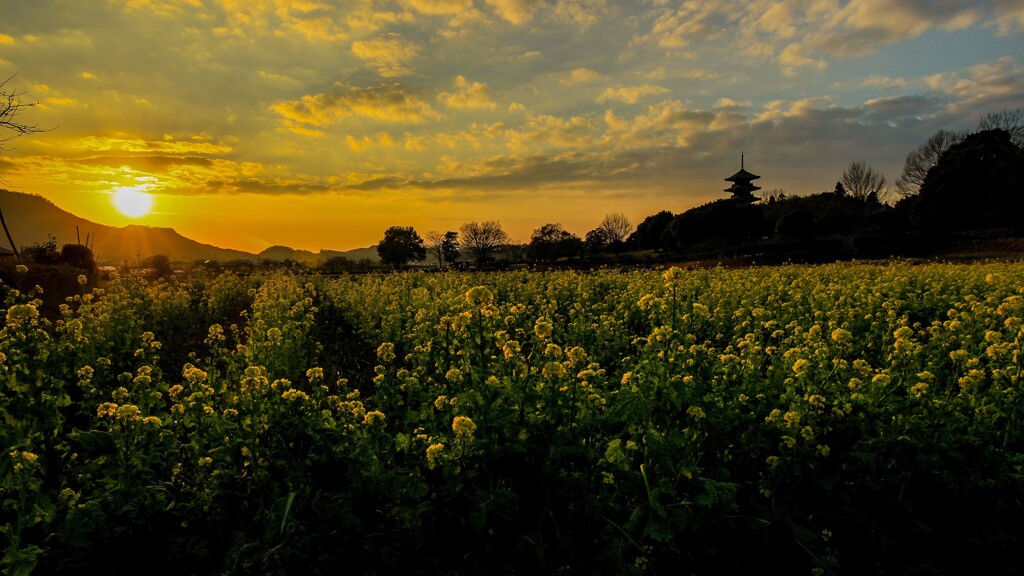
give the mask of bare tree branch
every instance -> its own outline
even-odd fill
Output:
[[[923,144],[908,154],[906,158],[902,174],[896,183],[897,192],[904,197],[917,194],[929,170],[937,164],[941,154],[951,146],[964,140],[964,134],[942,129],[935,133]]]
[[[37,125],[24,123],[19,120],[18,116],[24,109],[34,107],[36,103],[22,101],[23,93],[7,87],[7,85],[14,76],[12,76],[0,83],[0,128],[5,129],[7,133],[0,135],[0,152],[9,150],[5,143],[23,135],[47,131]]]
[[[634,228],[632,224],[624,214],[620,213],[612,213],[606,215],[598,227],[603,231],[608,242],[622,242],[633,232]]]
[[[861,200],[868,200],[873,196],[880,201],[884,191],[886,180],[885,176],[873,168],[864,160],[852,162],[842,175],[842,183],[848,195]]]

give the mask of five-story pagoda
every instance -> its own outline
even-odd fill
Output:
[[[752,202],[759,200],[752,193],[761,188],[752,184],[752,181],[761,177],[744,170],[744,158],[741,152],[741,169],[733,175],[724,180],[734,183],[728,188],[724,190],[733,194],[733,200]]]

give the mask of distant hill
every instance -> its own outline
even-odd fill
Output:
[[[185,237],[170,228],[131,225],[119,228],[99,224],[71,214],[38,195],[13,192],[0,189],[0,206],[12,236],[19,249],[48,241],[49,236],[55,237],[59,246],[77,241],[76,226],[84,244],[88,233],[97,261],[107,263],[120,263],[126,260],[134,262],[139,255],[143,258],[157,254],[164,254],[174,261],[188,262],[210,260],[225,262],[238,260],[273,261],[291,260],[314,264],[333,256],[343,256],[353,260],[365,258],[378,259],[374,247],[346,251],[322,251],[318,253],[279,246],[269,248],[257,254],[205,244]],[[7,246],[6,237],[0,236],[0,245]]]
[[[343,257],[353,261],[368,259],[374,262],[380,261],[375,247],[360,248],[347,251],[323,250],[316,253],[307,250],[295,249],[284,246],[271,246],[255,256],[260,260],[282,261],[289,260],[315,265],[322,263],[334,257]]]

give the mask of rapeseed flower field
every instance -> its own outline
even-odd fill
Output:
[[[142,569],[151,574],[521,574],[744,573],[772,568],[791,574],[1016,572],[1024,509],[1024,407],[1021,384],[1024,320],[1024,264],[920,265],[898,262],[738,269],[472,273],[409,273],[338,278],[286,274],[191,276],[152,283],[127,277],[71,298],[56,311],[42,310],[38,292],[2,286],[4,326],[0,330],[0,525],[4,571],[13,574],[64,574],[100,566],[114,574]]]

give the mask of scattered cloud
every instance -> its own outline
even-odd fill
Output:
[[[479,82],[471,82],[461,75],[456,77],[453,84],[454,90],[450,92],[441,92],[437,98],[451,108],[464,109],[482,109],[493,110],[497,108],[497,103],[492,100],[489,95],[489,90],[486,84]]]
[[[606,79],[606,76],[588,68],[580,67],[567,72],[557,73],[554,75],[558,83],[564,86],[570,86],[595,82]]]
[[[489,5],[494,12],[502,18],[511,23],[518,26],[522,25],[532,20],[534,15],[544,4],[543,0],[485,0],[486,4]]]
[[[637,86],[621,86],[607,89],[597,98],[598,102],[618,101],[630,104],[634,104],[647,97],[660,95],[669,92],[667,88],[659,86],[645,84]]]
[[[1007,109],[1021,107],[1020,95],[1024,93],[1024,65],[1013,57],[1007,56],[991,62],[976,65],[965,70],[933,75],[926,78],[927,85],[935,91],[947,94],[953,98],[950,107],[952,111],[977,110],[980,114],[984,112],[995,112]]]
[[[715,103],[713,107],[717,109],[728,110],[739,110],[751,108],[753,105],[752,101],[748,100],[739,101],[724,97],[718,99]]]
[[[390,83],[366,87],[359,87],[338,83],[332,91],[304,96],[297,100],[284,101],[273,104],[270,108],[285,119],[301,124],[319,127],[329,126],[343,122],[346,118],[356,116],[386,122],[406,122],[417,123],[429,118],[435,118],[439,116],[419,92],[410,90],[399,84]]]
[[[473,0],[404,0],[402,3],[420,13],[430,15],[455,15],[461,12],[473,9]]]
[[[411,73],[410,63],[418,56],[420,49],[416,44],[407,41],[396,35],[385,38],[380,38],[364,41],[357,41],[353,43],[352,50],[354,54],[377,70],[382,77],[391,78],[407,75]]]

